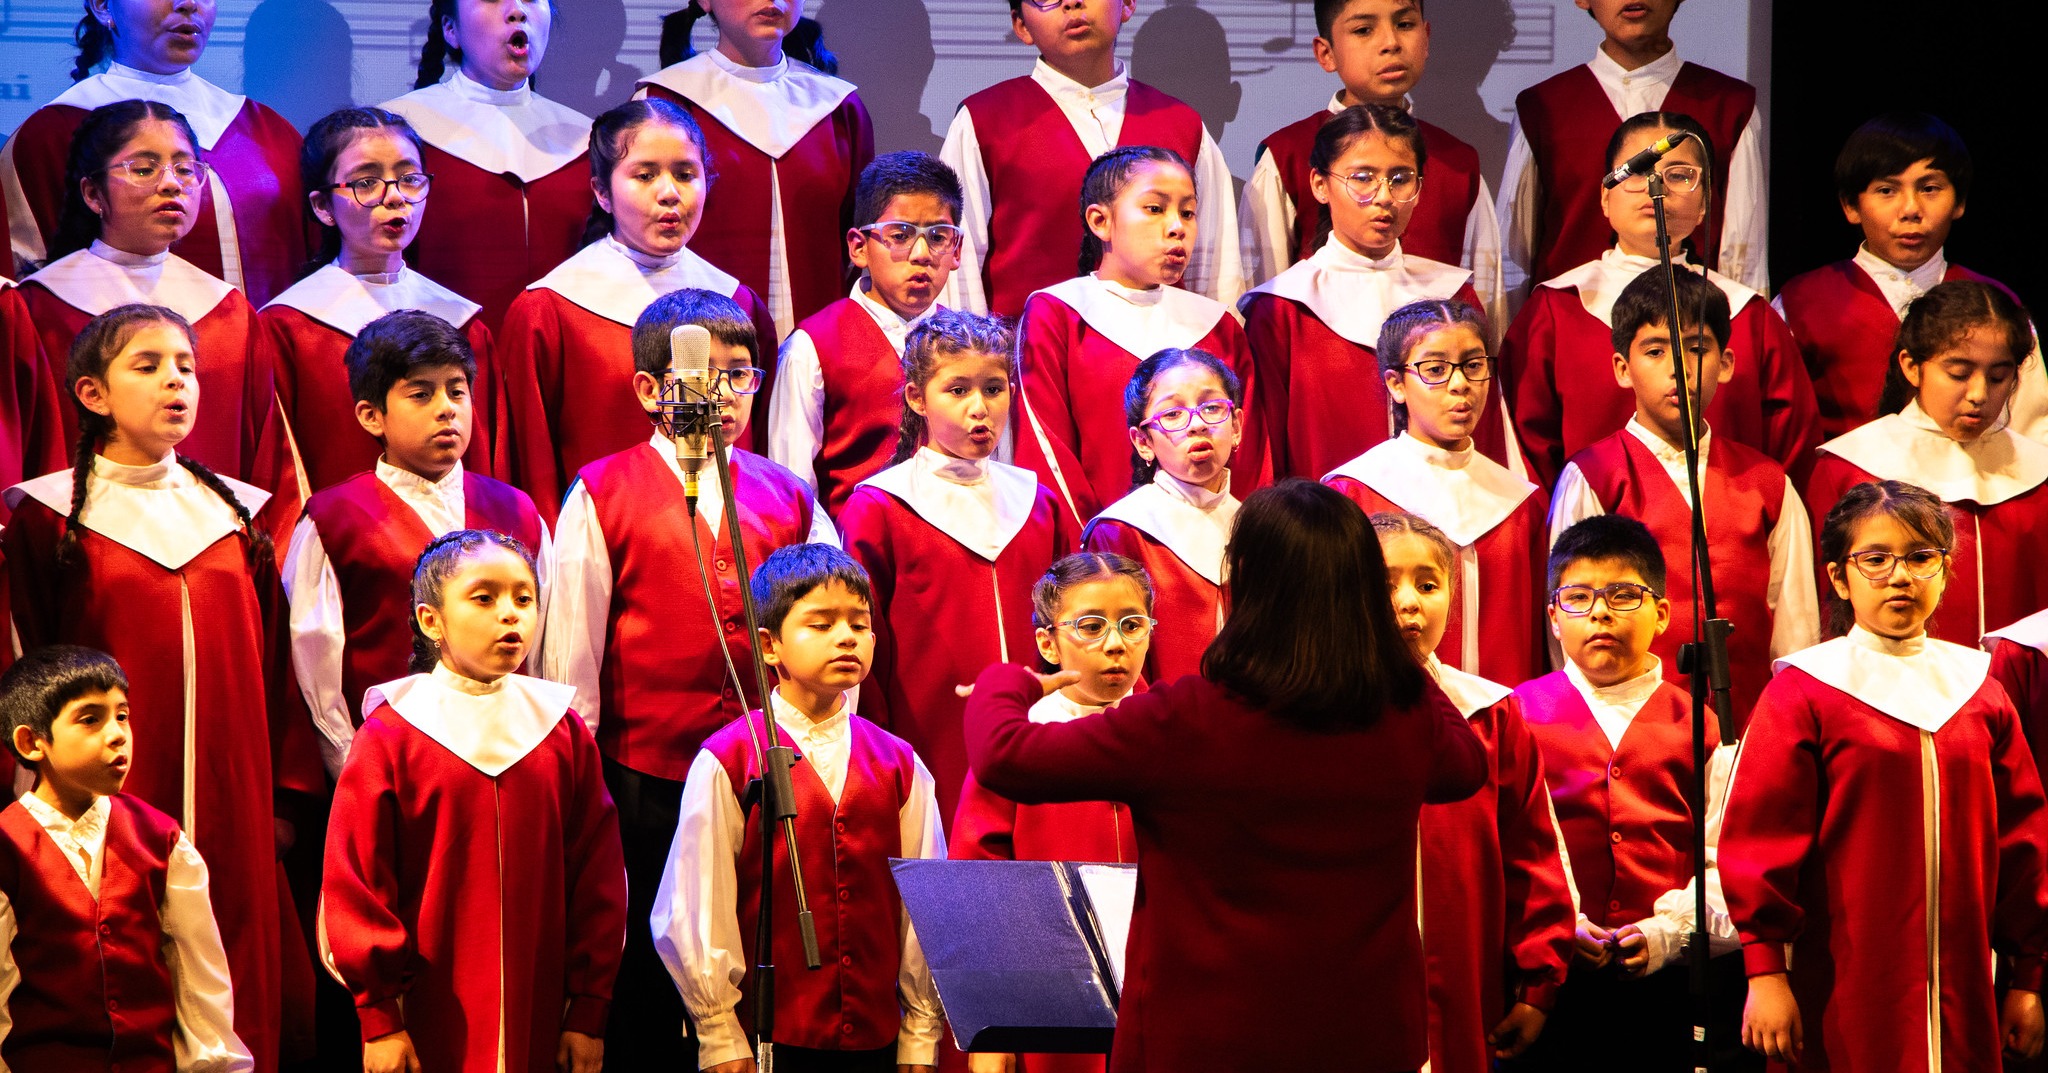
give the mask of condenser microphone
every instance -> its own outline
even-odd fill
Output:
[[[1689,132],[1679,131],[1667,135],[1631,157],[1602,180],[1602,189],[1612,189],[1631,177],[1649,174],[1658,160],[1671,151],[1688,138],[1694,136]]]
[[[694,514],[699,492],[698,477],[708,458],[707,441],[713,416],[712,391],[713,375],[710,366],[711,336],[706,328],[695,323],[675,327],[670,334],[671,355],[669,392],[675,401],[667,406],[671,438],[675,446],[677,463],[684,476],[685,495],[690,511]]]

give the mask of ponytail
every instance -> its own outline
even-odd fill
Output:
[[[707,190],[716,178],[708,142],[701,128],[683,107],[665,98],[649,97],[625,102],[601,114],[593,121],[588,150],[592,179],[597,186],[609,190],[611,174],[627,151],[633,137],[642,125],[657,123],[674,127],[683,131],[698,150]],[[593,198],[579,247],[587,246],[609,235],[615,227],[615,217]]]
[[[666,68],[691,57],[694,53],[691,44],[691,36],[696,23],[709,13],[699,0],[691,0],[684,8],[667,14],[662,17],[658,49],[658,60],[661,67]]]
[[[445,75],[447,59],[451,57],[459,64],[461,60],[460,50],[449,48],[443,28],[443,21],[457,17],[456,0],[432,0],[428,16],[428,36],[421,53],[414,89],[422,89],[439,83]]]
[[[109,58],[113,43],[111,30],[97,19],[89,10],[79,21],[74,31],[73,38],[78,50],[70,76],[74,83],[83,80],[91,75],[96,67]]]

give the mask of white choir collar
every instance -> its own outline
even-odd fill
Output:
[[[1056,690],[1034,703],[1027,711],[1027,718],[1031,723],[1044,724],[1069,722],[1097,714],[1105,710],[1109,706],[1083,704],[1067,697],[1062,690]],[[1127,690],[1117,703],[1130,697],[1132,690]]]
[[[142,555],[169,570],[179,570],[225,536],[241,530],[233,508],[184,468],[173,453],[158,463],[137,467],[113,462],[102,456],[95,456],[82,519],[83,527]],[[11,511],[31,497],[64,518],[72,510],[73,472],[67,468],[16,485],[6,491],[4,499]],[[270,494],[222,474],[220,478],[252,517],[262,510]]]
[[[195,325],[235,291],[231,285],[173,254],[141,255],[117,250],[97,240],[89,247],[53,261],[27,278],[49,289],[59,300],[93,317],[121,305],[135,303],[168,307]]]
[[[513,90],[499,91],[475,82],[458,69],[446,80],[385,102],[382,107],[404,116],[427,143],[492,174],[510,174],[527,183],[541,179],[585,157],[592,119],[571,108],[532,92],[530,79]]]
[[[1774,661],[1774,669],[1793,667],[1891,717],[1930,733],[1939,731],[1977,692],[1989,672],[1990,656],[1983,652],[1922,635],[1902,641],[1881,637],[1857,625],[1846,635],[1782,657]]]
[[[1354,252],[1333,236],[1316,252],[1260,285],[1240,300],[1240,309],[1254,294],[1267,293],[1302,303],[1335,334],[1363,348],[1377,348],[1384,319],[1402,305],[1418,300],[1450,300],[1473,278],[1468,270],[1403,253],[1398,243],[1390,257],[1376,260]]]
[[[1512,694],[1512,689],[1476,675],[1443,664],[1433,652],[1426,658],[1426,667],[1439,686],[1453,704],[1468,720]]]
[[[1086,86],[1058,71],[1041,58],[1035,62],[1029,77],[1062,105],[1070,105],[1086,111],[1099,104],[1121,101],[1127,93],[1129,84],[1128,68],[1122,61],[1113,61],[1114,72],[1109,80],[1097,86]]]
[[[1902,318],[1910,303],[1943,281],[1949,269],[1944,249],[1938,249],[1926,263],[1910,271],[1900,269],[1873,252],[1865,245],[1860,245],[1852,262],[1872,279],[1895,313]]]
[[[739,282],[686,247],[665,258],[653,259],[608,235],[584,247],[540,279],[528,286],[527,290],[546,289],[593,314],[629,327],[655,298],[682,288],[699,288],[730,296],[738,290]]]
[[[853,84],[788,58],[769,68],[748,68],[710,49],[641,79],[642,86],[660,86],[692,102],[746,142],[775,159],[781,158],[856,91]]]
[[[992,460],[976,461],[949,457],[926,445],[907,460],[883,470],[863,482],[895,497],[928,523],[979,557],[994,562],[1030,519],[1037,497],[1038,483],[1032,471]]]
[[[1615,247],[1604,252],[1599,258],[1567,271],[1540,285],[1557,289],[1576,289],[1586,311],[1611,328],[1613,306],[1624,288],[1644,272],[1661,266],[1658,258],[1628,254]],[[1731,318],[1741,313],[1749,301],[1758,297],[1757,293],[1736,281],[1713,270],[1705,270],[1705,277],[1724,292],[1729,301]],[[1684,250],[1674,252],[1674,267],[1697,272],[1701,271],[1688,262]]]
[[[1162,349],[1193,347],[1211,332],[1224,317],[1235,315],[1229,308],[1208,297],[1174,286],[1134,289],[1092,274],[1074,277],[1040,291],[1070,307],[1090,328],[1113,344],[1142,359]]]
[[[1652,81],[1667,84],[1673,83],[1685,62],[1675,47],[1656,59],[1632,71],[1625,69],[1596,44],[1593,58],[1587,65],[1600,82],[1619,88],[1634,81]]]
[[[482,308],[406,266],[391,275],[359,276],[350,274],[336,263],[329,263],[290,287],[266,305],[290,307],[352,338],[372,321],[397,310],[418,310],[430,313],[460,329]]]
[[[1384,441],[1332,471],[1328,477],[1343,476],[1364,484],[1403,510],[1425,518],[1461,547],[1470,547],[1504,521],[1536,490],[1536,486],[1471,447],[1452,452],[1426,443],[1406,432]]]
[[[1880,479],[1895,479],[1917,484],[1948,502],[1970,502],[1987,507],[2018,497],[2048,481],[2048,447],[2002,426],[1965,445],[1945,435],[1914,399],[1899,413],[1882,416],[1820,446],[1819,450],[1837,456]]]
[[[1219,493],[1179,480],[1160,467],[1152,482],[1137,488],[1099,513],[1098,518],[1129,524],[1152,537],[1213,585],[1223,585],[1227,546],[1240,502],[1227,491]]]
[[[247,98],[228,92],[198,76],[189,68],[172,75],[157,75],[113,62],[106,72],[81,80],[57,96],[50,104],[75,107],[88,111],[125,100],[138,99],[167,104],[183,115],[192,127],[203,151],[212,151],[241,110]]]
[[[1634,716],[1663,682],[1661,660],[1651,656],[1651,668],[1640,675],[1609,686],[1594,686],[1575,663],[1567,660],[1564,669],[1569,682],[1590,707],[1605,706],[1626,708]]]
[[[1685,453],[1684,448],[1671,445],[1653,430],[1644,425],[1637,416],[1632,416],[1624,428],[1646,448],[1659,463],[1668,469],[1675,467],[1682,471],[1685,466]],[[1706,426],[1703,421],[1698,446],[1698,464],[1702,475],[1707,470],[1711,438],[1711,428]]]
[[[825,741],[848,734],[853,713],[845,694],[840,695],[833,711],[822,718],[814,719],[799,709],[782,696],[778,688],[770,692],[775,722],[792,737],[805,744]]]
[[[900,357],[909,332],[929,318],[942,307],[936,301],[923,312],[907,320],[873,295],[869,279],[864,276],[853,285],[849,296],[875,323],[892,345]]]
[[[1991,647],[1990,642],[1995,639],[2002,639],[2048,654],[2048,609],[2035,613],[2005,627],[1988,633],[1983,640],[1987,652]]]
[[[447,474],[439,481],[430,480],[419,474],[394,466],[380,455],[375,467],[375,473],[379,481],[402,497],[423,498],[458,504],[462,502],[464,487],[464,469],[459,459]]]
[[[438,662],[432,671],[372,687],[365,694],[362,711],[373,712],[386,702],[415,728],[488,777],[496,778],[544,742],[568,711],[575,694],[574,687],[514,673],[489,683],[467,679]]]

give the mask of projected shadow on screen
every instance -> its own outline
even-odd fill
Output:
[[[1169,0],[1163,8],[1143,20],[1134,37],[1131,54],[1131,77],[1186,102],[1201,115],[1211,138],[1220,139],[1226,126],[1236,118],[1242,98],[1242,85],[1233,79],[1229,47],[1223,24],[1194,0]]]
[[[536,89],[547,97],[593,117],[630,98],[644,72],[639,67],[619,61],[628,30],[628,16],[623,0],[575,0],[558,4],[548,51],[535,81]],[[642,28],[653,33],[658,25]]]
[[[243,46],[243,93],[275,110],[302,131],[329,112],[353,105],[354,42],[346,19],[328,0],[265,0],[249,15]]]
[[[1516,34],[1515,16],[1510,0],[1431,0],[1425,9],[1431,26],[1432,47],[1425,75],[1412,94],[1416,115],[1449,131],[1472,145],[1481,157],[1482,174],[1497,179],[1504,166],[1511,125],[1489,112],[1479,90],[1500,55],[1513,44]]]
[[[917,150],[937,154],[943,139],[922,111],[922,98],[936,59],[931,20],[922,0],[824,0],[813,13],[824,29],[823,44],[839,57],[839,76],[855,84],[874,124],[877,151]],[[940,125],[952,119],[948,110]]]

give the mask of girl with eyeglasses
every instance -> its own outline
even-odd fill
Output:
[[[117,306],[139,303],[170,308],[191,325],[195,349],[207,359],[196,376],[208,399],[206,419],[191,428],[180,451],[219,472],[288,498],[300,496],[288,435],[278,408],[272,368],[262,354],[256,312],[240,289],[171,251],[195,227],[210,172],[189,122],[165,104],[130,99],[93,110],[78,126],[66,161],[69,185],[62,223],[50,248],[51,259],[22,283],[22,294],[56,373],[86,323]],[[67,442],[78,434],[77,413],[66,407],[62,429]],[[69,397],[70,385],[56,382],[58,397]]]
[[[1482,313],[1464,302],[1415,302],[1393,311],[1382,326],[1377,351],[1380,384],[1394,409],[1395,435],[1337,467],[1323,480],[1371,513],[1398,511],[1420,516],[1454,544],[1456,596],[1433,650],[1444,665],[1494,681],[1520,683],[1546,672],[1546,647],[1539,619],[1545,581],[1545,520],[1550,501],[1544,491],[1476,449],[1476,431],[1488,409],[1493,382]]]
[[[193,132],[193,150],[212,165],[188,194],[188,226],[177,236],[174,252],[208,274],[224,279],[259,306],[289,286],[306,258],[306,238],[297,197],[277,177],[292,174],[302,139],[291,122],[266,106],[213,84],[194,72],[215,27],[216,4],[207,0],[86,0],[74,35],[80,49],[70,78],[76,83],[31,115],[0,149],[0,200],[31,211],[7,213],[14,256],[25,264],[62,256],[65,207],[78,185],[65,166],[74,135],[90,111],[125,100],[151,101],[181,114]],[[61,366],[62,350],[52,357]]]
[[[1932,491],[1891,480],[1856,484],[1828,511],[1819,545],[1829,584],[1831,640],[1781,659],[1743,735],[1721,828],[1717,869],[1750,975],[1743,1042],[1772,1059],[1811,1069],[1997,1069],[2001,1053],[2027,1059],[2039,1053],[2043,1036],[2042,965],[2048,946],[2048,810],[2018,714],[1981,651],[1935,638],[1930,623],[1945,597],[1967,591],[1970,579],[1951,570],[1959,535],[1950,505]]]
[[[1623,288],[1639,275],[1659,267],[1656,218],[1647,176],[1635,176],[1599,193],[1599,203],[1614,236],[1612,247],[1595,259],[1539,283],[1516,315],[1501,345],[1499,365],[1517,434],[1540,483],[1553,485],[1567,460],[1597,440],[1623,428],[1634,410],[1632,394],[1613,383],[1612,311]],[[1760,451],[1802,480],[1820,436],[1817,403],[1795,339],[1763,295],[1710,269],[1705,273],[1726,295],[1733,314],[1729,337],[1720,341],[1734,356],[1734,371],[1705,415],[1717,434]],[[1643,111],[1616,128],[1603,159],[1611,170],[1661,139],[1676,135],[1680,140],[1655,165],[1662,183],[1673,262],[1679,270],[1696,271],[1694,250],[1718,176],[1711,173],[1712,140],[1701,123],[1682,113]]]
[[[1882,417],[1820,446],[1805,497],[1818,515],[1839,500],[1856,484],[1871,480],[1903,481],[1929,490],[1950,505],[1958,531],[1948,559],[1956,581],[1928,630],[1942,640],[1975,647],[1986,632],[2048,607],[2048,581],[2036,563],[2048,520],[2048,448],[2010,428],[2013,398],[2023,372],[2035,376],[2034,338],[2026,312],[2000,287],[1974,280],[1940,283],[1909,306],[1893,348],[1879,407]]]
[[[497,407],[491,358],[492,336],[476,304],[406,265],[404,256],[421,231],[433,178],[424,168],[422,144],[404,118],[380,108],[347,108],[324,117],[308,131],[300,167],[310,217],[323,234],[317,268],[262,309],[258,318],[276,377],[280,403],[294,435],[311,494],[376,467],[381,447],[359,424],[344,355],[364,326],[390,312],[410,308],[434,314],[463,332],[477,363],[470,444],[461,462],[466,469],[488,477],[497,473],[492,454]]]
[[[1453,301],[1478,308],[1471,271],[1404,253],[1399,242],[1426,191],[1427,152],[1415,120],[1398,107],[1359,104],[1332,116],[1318,131],[1312,157],[1312,188],[1325,222],[1322,244],[1314,253],[1255,289],[1240,302],[1259,387],[1251,402],[1267,433],[1274,474],[1318,479],[1399,432],[1375,354],[1384,321],[1397,309],[1418,301]],[[1510,438],[1504,413],[1497,401],[1474,427],[1480,450],[1494,461],[1518,470],[1523,466]],[[1481,339],[1493,338],[1482,325]]]
[[[1198,197],[1228,197],[1228,191],[1198,192],[1191,166],[1175,151],[1151,145],[1114,148],[1093,160],[1081,185],[1080,207],[1085,229],[1077,276],[1030,295],[1018,325],[1022,407],[1016,439],[1016,458],[1058,494],[1078,527],[1131,486],[1123,390],[1143,356],[1165,349],[1198,348],[1218,357],[1235,372],[1252,398],[1251,362],[1242,327],[1226,305],[1180,286],[1198,237]],[[1231,488],[1241,494],[1261,485],[1266,473],[1257,427],[1246,428]]]

